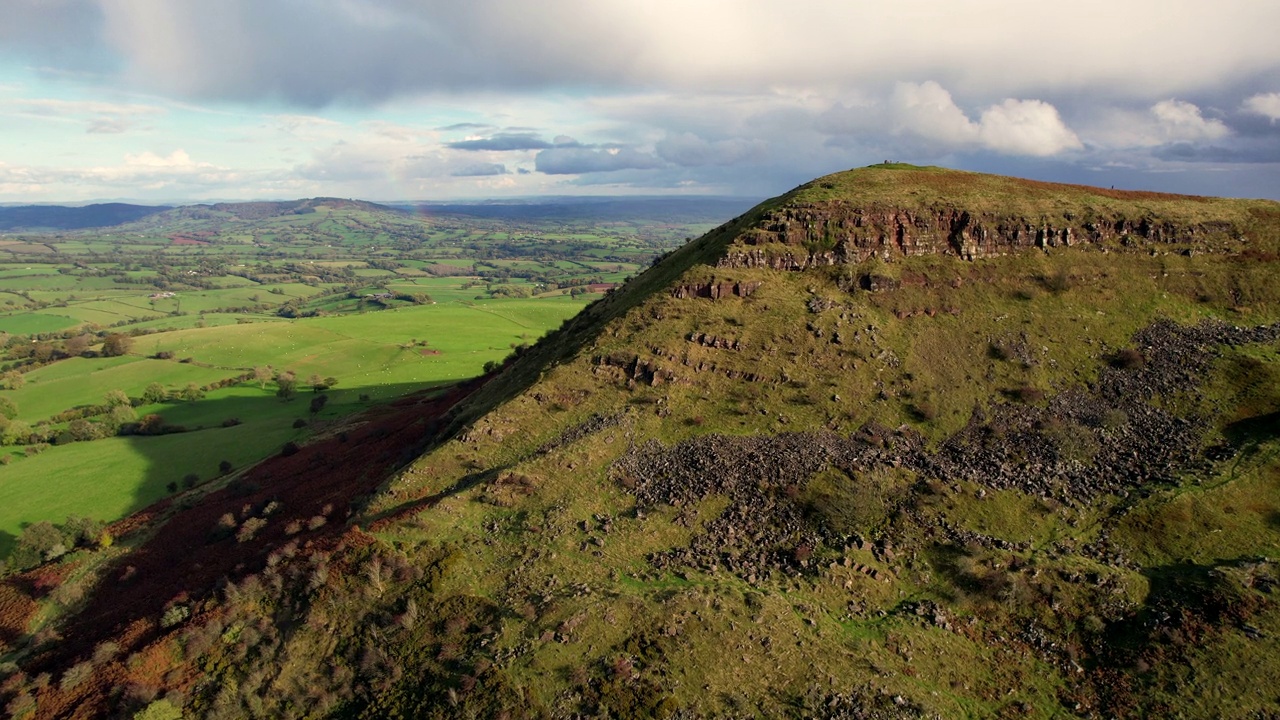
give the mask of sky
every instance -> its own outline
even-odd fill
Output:
[[[335,196],[390,201],[565,195],[725,195],[767,198],[823,174],[890,160],[1066,182],[1196,194],[1280,198],[1280,1],[1245,0],[644,0],[0,0],[0,203],[124,200],[152,203]]]

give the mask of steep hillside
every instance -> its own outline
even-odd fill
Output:
[[[201,552],[233,551],[241,534],[271,538],[214,592],[192,587],[124,628],[66,624],[68,635],[14,638],[15,671],[0,689],[18,710],[48,717],[177,711],[199,717],[962,717],[1267,716],[1280,710],[1280,603],[1280,349],[1280,205],[1063,186],[892,164],[819,178],[678,249],[517,357],[450,411],[430,449],[354,509],[340,538],[324,522],[279,528],[264,488],[210,532]],[[130,573],[126,554],[101,573],[104,589]],[[323,474],[328,454],[309,460]]]

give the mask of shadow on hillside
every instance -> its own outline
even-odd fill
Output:
[[[205,399],[194,402],[170,402],[157,412],[165,425],[155,434],[135,434],[122,437],[136,460],[111,460],[109,464],[137,476],[129,478],[117,477],[104,484],[100,475],[78,478],[76,469],[62,470],[66,465],[81,466],[83,455],[102,445],[103,440],[69,443],[66,448],[57,445],[36,458],[19,460],[11,466],[17,470],[24,463],[48,463],[49,475],[61,475],[69,493],[85,488],[90,494],[98,491],[90,486],[96,482],[119,488],[130,496],[97,494],[105,507],[126,506],[125,517],[157,502],[236,473],[263,460],[281,454],[289,444],[302,446],[337,433],[363,416],[380,416],[399,403],[443,392],[450,386],[434,383],[427,387],[421,384],[399,384],[376,387],[335,388],[325,393],[329,399],[318,412],[312,412],[312,403],[320,394],[305,389],[286,401],[273,395],[270,386],[259,396]],[[7,557],[16,545],[17,536],[0,530],[0,558]],[[84,511],[67,514],[89,514],[112,523],[122,518],[95,514],[85,501]],[[362,393],[375,393],[386,400],[363,402],[358,399]],[[59,459],[59,453],[81,455],[79,462]],[[411,443],[402,464],[412,460],[417,446]],[[51,518],[55,524],[63,523],[65,516]]]
[[[326,437],[342,433],[343,429],[370,417],[376,417],[403,403],[443,392],[458,380],[447,384],[398,384],[377,387],[378,395],[388,400],[361,403],[359,396],[371,388],[334,389],[325,393],[302,391],[286,401],[265,391],[261,397],[199,400],[197,404],[200,416],[216,420],[186,427],[183,431],[150,436],[138,435],[128,436],[130,448],[144,458],[146,469],[137,486],[131,506],[133,512],[166,497],[243,470],[273,456],[288,453]],[[162,417],[180,419],[185,416],[183,403],[175,403],[158,414]],[[312,412],[312,402],[322,394],[330,398],[318,412]],[[405,463],[416,457],[411,448],[406,448]],[[224,462],[230,466],[229,472],[224,471]],[[186,449],[195,450],[195,458]]]
[[[1224,434],[1232,444],[1238,447],[1243,447],[1256,444],[1280,437],[1280,411],[1270,413],[1247,418],[1228,424],[1224,429]]]
[[[363,537],[359,528],[349,526],[366,500],[389,478],[441,437],[452,407],[483,384],[483,378],[433,390],[410,386],[396,387],[404,396],[332,426],[291,448],[272,447],[269,457],[202,493],[180,494],[175,500],[153,503],[114,527],[122,538],[144,525],[153,528],[139,546],[102,569],[100,588],[111,591],[91,593],[79,613],[68,619],[59,642],[42,644],[34,637],[23,637],[18,640],[32,649],[32,668],[55,669],[84,656],[105,639],[116,637],[140,620],[158,618],[168,604],[206,597],[218,587],[260,573],[277,549],[306,547],[311,552],[330,552],[349,539]],[[152,457],[137,503],[146,504],[146,492],[160,488],[163,495],[175,472]],[[266,396],[250,404],[277,422],[287,422],[295,413],[278,414],[280,400]],[[145,643],[167,631],[160,625],[150,625],[143,636],[131,636],[130,642]],[[305,414],[310,402],[303,395],[285,406],[298,405]],[[205,433],[227,432],[221,428],[183,434],[189,439]],[[144,437],[134,441],[144,454],[149,452]],[[228,404],[243,412],[243,402]]]
[[[16,537],[10,533],[0,530],[0,560],[7,556],[9,552],[16,544]]]

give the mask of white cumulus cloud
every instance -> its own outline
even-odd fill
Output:
[[[1159,129],[1165,140],[1174,141],[1209,140],[1221,138],[1229,135],[1230,131],[1222,121],[1215,119],[1205,119],[1200,108],[1192,103],[1171,99],[1154,104],[1150,112],[1157,120]]]
[[[1254,94],[1243,102],[1244,111],[1254,114],[1265,116],[1273,123],[1280,120],[1280,92]]]
[[[981,118],[979,134],[982,144],[987,148],[1008,154],[1044,157],[1083,147],[1077,135],[1065,125],[1055,107],[1040,100],[1022,100],[1009,99],[984,111]]]
[[[935,81],[922,83],[898,83],[890,101],[892,132],[909,133],[954,149],[977,147],[1011,155],[1048,156],[1083,147],[1080,139],[1065,124],[1054,106],[1041,100],[1007,99],[984,110],[977,121],[972,120],[955,102],[948,91]]]

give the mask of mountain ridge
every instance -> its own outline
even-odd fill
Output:
[[[74,230],[116,225],[134,221],[169,210],[170,206],[146,206],[123,203],[100,203],[83,206],[22,205],[18,206],[0,207],[0,231],[32,229]]]

